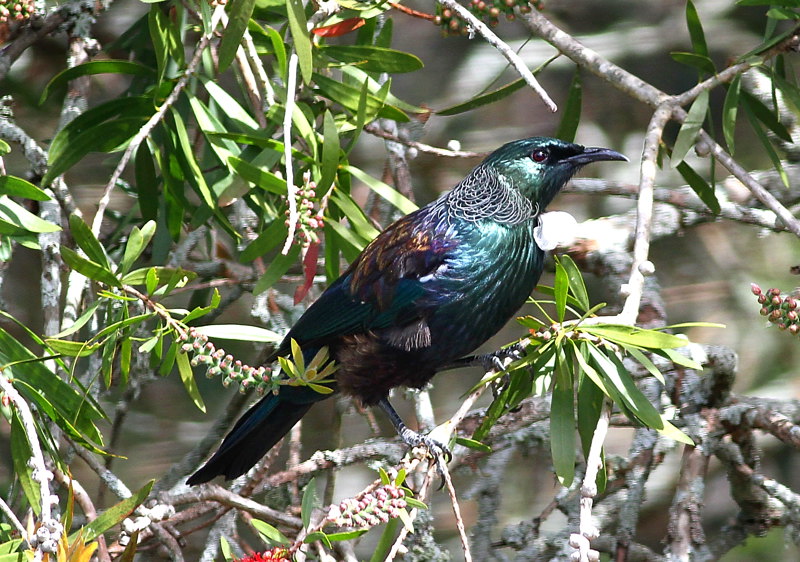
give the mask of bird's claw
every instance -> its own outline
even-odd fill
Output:
[[[516,343],[506,348],[490,353],[478,356],[478,358],[486,371],[493,371],[502,372],[507,366],[506,360],[510,359],[513,362],[523,357],[525,348],[522,344]]]
[[[443,488],[445,481],[446,464],[452,459],[452,453],[448,447],[442,443],[426,435],[423,435],[405,427],[400,436],[403,441],[413,449],[420,446],[425,447],[429,455],[435,463],[437,471],[441,481],[438,490]]]

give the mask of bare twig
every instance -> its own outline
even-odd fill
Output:
[[[129,161],[142,142],[148,137],[157,124],[163,120],[167,112],[177,100],[179,95],[188,84],[190,79],[196,70],[202,58],[202,54],[209,43],[210,36],[204,34],[200,39],[195,49],[193,57],[182,75],[160,107],[141,128],[128,144],[122,156],[105,187],[98,203],[98,207],[92,223],[92,232],[98,237],[106,209],[110,201],[111,192],[117,183]]]
[[[289,59],[283,127],[284,143],[285,175],[287,187],[287,199],[289,211],[288,222],[288,233],[281,254],[287,255],[294,240],[299,217],[296,198],[297,189],[294,183],[292,152],[292,140],[291,136],[292,124],[292,114],[294,110],[294,102],[298,65],[299,58],[296,52],[292,52]]]
[[[463,6],[455,0],[438,0],[440,4],[453,11],[473,30],[479,34],[505,57],[511,65],[542,100],[551,112],[557,112],[557,106],[541,86],[517,53],[501,40],[490,28]]]
[[[442,464],[442,474],[451,502],[456,523],[464,554],[465,562],[472,562],[472,557],[465,527],[461,513],[456,491],[453,485],[449,470],[446,465]]]

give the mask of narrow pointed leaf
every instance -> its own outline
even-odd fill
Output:
[[[341,62],[358,65],[362,70],[370,72],[402,73],[416,71],[423,67],[422,61],[415,55],[401,51],[369,45],[329,45],[321,48],[322,53]]]
[[[569,279],[566,271],[564,267],[561,263],[557,263],[556,266],[554,286],[555,294],[555,301],[557,318],[559,322],[563,322],[565,317],[567,298],[567,293],[569,289]]]
[[[176,355],[176,360],[181,380],[190,397],[198,409],[205,413],[206,408],[196,383],[193,373],[188,355],[184,353],[180,353]]]
[[[569,282],[569,289],[575,297],[584,312],[588,310],[591,306],[583,277],[578,267],[569,255],[565,254],[559,257],[559,262],[566,272]]]
[[[269,343],[276,343],[281,341],[282,337],[274,331],[256,326],[243,325],[237,324],[214,324],[196,327],[195,331],[211,338]]]
[[[580,120],[582,105],[582,84],[580,67],[576,67],[569,90],[567,100],[563,108],[563,113],[555,137],[569,142],[573,142],[576,136],[577,130]]]
[[[18,177],[3,174],[0,178],[0,195],[5,195],[25,198],[38,201],[47,201],[52,199],[47,194],[38,187],[23,179]]]
[[[46,100],[55,89],[61,86],[65,86],[71,81],[82,76],[87,76],[107,73],[118,74],[125,74],[139,76],[154,76],[154,70],[137,62],[125,60],[104,60],[100,61],[92,61],[68,68],[55,75],[46,86],[39,101],[40,105]]]
[[[672,166],[676,167],[685,157],[694,144],[698,133],[701,129],[707,113],[709,104],[709,94],[707,90],[697,96],[691,107],[685,120],[680,129],[673,148],[671,159]]]
[[[312,477],[306,486],[303,495],[301,503],[301,517],[303,522],[304,528],[308,529],[310,524],[313,510],[319,506],[319,499],[317,495],[316,484],[316,479]]]
[[[140,505],[146,500],[155,481],[151,480],[133,495],[129,498],[123,500],[112,507],[106,510],[95,519],[83,528],[85,534],[83,538],[86,542],[93,541],[99,536],[120,523],[127,517]],[[72,539],[75,535],[73,534],[70,538]]]
[[[572,378],[566,361],[562,355],[557,362],[557,381],[552,391],[550,424],[551,432],[550,440],[552,457],[555,471],[561,485],[567,487],[571,486],[574,476],[575,452],[576,438],[575,440],[576,427],[574,407],[574,390],[572,384]]]
[[[442,116],[451,116],[466,112],[487,105],[500,101],[515,92],[525,87],[527,83],[521,78],[488,93],[479,95],[465,102],[437,111],[436,114]]]
[[[266,290],[279,280],[297,260],[300,253],[300,248],[298,244],[293,244],[288,254],[284,255],[280,253],[274,257],[267,270],[256,283],[253,290],[253,294],[257,295]]]
[[[69,216],[69,223],[72,236],[76,243],[85,254],[88,259],[93,261],[106,269],[110,270],[110,264],[104,248],[86,223],[76,213]]]
[[[121,282],[117,278],[109,269],[93,261],[83,257],[73,250],[65,246],[61,250],[63,260],[71,268],[88,278],[105,284],[113,287],[117,287],[121,286]]]
[[[719,214],[721,210],[719,202],[716,196],[714,186],[711,185],[690,166],[683,160],[676,168],[687,183],[695,192],[698,196],[714,214]]]
[[[686,11],[686,20],[692,43],[693,51],[699,55],[708,57],[709,53],[701,21],[693,1],[687,0]]]
[[[219,45],[218,56],[219,73],[224,72],[233,61],[247,27],[255,5],[256,0],[231,0],[228,11],[230,18]]]
[[[418,209],[417,205],[393,188],[381,181],[374,178],[368,174],[357,168],[352,166],[346,166],[344,169],[363,182],[378,195],[396,207],[403,213],[408,214]]]
[[[304,7],[301,0],[286,0],[286,5],[290,31],[293,39],[295,52],[297,53],[299,65],[303,81],[306,84],[310,82],[312,77],[312,47],[309,35],[307,29],[307,20],[305,14]]]

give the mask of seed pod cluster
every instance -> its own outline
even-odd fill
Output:
[[[504,15],[509,21],[513,21],[516,16],[514,9],[518,8],[521,13],[528,13],[533,9],[542,10],[543,6],[542,2],[538,0],[471,0],[466,8],[477,17],[493,27],[498,25],[500,16]],[[434,24],[441,27],[444,35],[467,35],[469,31],[469,25],[457,16],[452,10],[437,3],[436,14],[433,20]]]
[[[771,288],[765,291],[761,289],[762,288],[755,283],[751,284],[751,292],[757,297],[759,304],[761,303],[760,314],[764,316],[781,330],[787,331],[794,335],[800,334],[800,312],[798,312],[798,299],[790,295],[782,295],[780,289],[775,288]]]

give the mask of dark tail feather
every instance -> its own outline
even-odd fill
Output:
[[[209,481],[218,475],[222,475],[227,479],[233,479],[243,474],[258,462],[305,414],[314,402],[296,403],[271,394],[264,397],[247,411],[228,434],[218,450],[209,461],[187,480],[188,485],[195,485]]]

